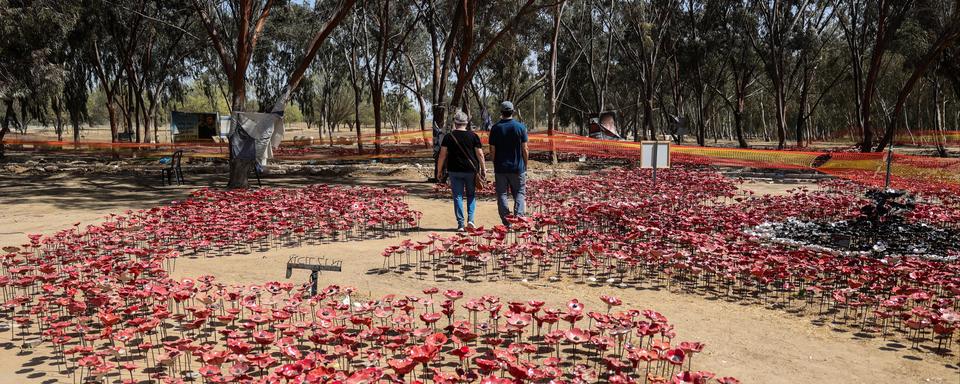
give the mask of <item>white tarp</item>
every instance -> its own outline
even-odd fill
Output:
[[[242,112],[234,112],[233,117],[235,122],[231,126],[231,130],[229,136],[234,140],[242,138],[237,135],[236,129],[241,126],[246,134],[254,140],[256,161],[262,166],[266,165],[268,159],[273,158],[273,150],[279,146],[284,134],[283,120],[281,113],[264,113]],[[236,156],[245,157],[250,155],[241,153],[235,153]]]

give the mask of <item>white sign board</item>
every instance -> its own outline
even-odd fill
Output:
[[[656,142],[646,141],[641,143],[641,149],[640,164],[641,168],[654,168],[654,164],[656,169],[669,168],[671,163],[670,154],[670,142]]]

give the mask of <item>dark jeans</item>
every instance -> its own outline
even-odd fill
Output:
[[[495,189],[496,191],[499,215],[503,224],[509,226],[509,223],[506,218],[511,214],[508,208],[508,189],[514,200],[513,212],[516,216],[520,217],[524,216],[525,208],[525,173],[495,173]]]

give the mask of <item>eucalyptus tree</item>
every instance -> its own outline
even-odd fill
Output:
[[[447,114],[449,107],[463,107],[466,93],[475,76],[496,45],[522,23],[530,22],[538,10],[552,6],[557,1],[539,0],[524,0],[520,2],[504,0],[464,0],[451,1],[447,8],[452,24],[443,38],[443,49],[438,88],[434,105],[433,117],[435,123],[444,124]],[[454,80],[452,90],[447,103],[447,88],[452,74]]]
[[[210,43],[215,51],[230,83],[231,99],[231,107],[233,111],[245,111],[248,68],[258,41],[262,35],[275,0],[234,0],[221,3],[210,0],[192,0],[194,7],[199,14],[203,25],[207,31]],[[292,70],[277,100],[270,112],[282,113],[283,109],[292,96],[321,47],[326,39],[351,10],[356,0],[341,0],[338,6],[332,9],[327,20],[317,31],[308,43],[303,55]],[[228,186],[234,188],[247,188],[247,174],[253,165],[251,161],[234,157],[231,161],[230,180]],[[232,51],[228,50],[228,38],[232,39],[236,48]],[[229,24],[223,20],[230,20]]]
[[[347,67],[353,96],[353,127],[355,131],[358,154],[363,155],[363,143],[361,129],[361,103],[363,95],[363,91],[364,75],[361,69],[360,60],[362,39],[360,37],[362,27],[360,18],[356,13],[347,19],[347,34],[343,39],[339,40],[341,46],[346,45],[350,48],[341,50],[344,56],[344,60],[348,63]]]
[[[203,41],[189,31],[196,26],[194,18],[181,16],[191,8],[184,0],[140,0],[145,4],[139,12],[145,13],[146,23],[124,64],[131,85],[135,90],[136,102],[143,122],[144,134],[140,141],[145,142],[158,141],[158,115],[162,106],[171,95],[171,91],[180,88],[180,83],[187,73],[186,62],[188,58],[203,47]]]
[[[612,102],[617,93],[610,89],[619,86],[616,77],[623,68],[619,68],[623,37],[626,27],[622,21],[622,1],[611,2],[607,0],[591,0],[587,1],[568,2],[559,21],[553,19],[555,27],[559,22],[556,47],[558,79],[557,90],[557,121],[567,124],[574,120],[582,133],[585,121],[591,116],[602,110],[619,109],[618,103]],[[634,86],[634,76],[621,79]],[[546,69],[553,64],[545,60],[542,64]]]
[[[948,156],[945,132],[949,115],[947,109],[950,99],[951,90],[952,88],[954,111],[954,126],[960,126],[960,111],[956,111],[960,105],[960,44],[955,44],[954,46],[945,50],[940,60],[935,66],[932,73],[928,73],[927,79],[930,84],[933,101],[932,106],[934,115],[933,124],[935,131],[935,146],[938,156]]]
[[[62,125],[59,116],[62,107],[67,110],[72,129],[74,143],[79,142],[80,138],[81,123],[88,120],[87,104],[89,93],[89,83],[91,79],[90,69],[83,52],[87,47],[91,32],[85,18],[82,15],[66,37],[66,43],[57,56],[64,69],[64,84],[62,96],[56,97],[57,102],[55,108],[58,115],[58,125],[57,130],[58,140],[62,140]],[[73,10],[81,14],[85,13],[78,9]]]
[[[319,53],[315,61],[308,71],[308,75],[304,79],[300,90],[294,98],[309,125],[316,123],[319,136],[322,140],[326,129],[329,144],[333,145],[334,130],[348,117],[353,108],[345,103],[345,80],[342,75],[347,69],[348,63],[343,60],[341,54],[334,50],[326,50]]]
[[[872,115],[878,84],[883,77],[884,57],[897,35],[898,30],[913,7],[915,0],[837,0],[838,20],[851,63],[850,67],[854,90],[855,123],[861,134],[859,146],[863,152],[871,152],[876,132],[873,126]]]
[[[800,47],[796,42],[804,24],[808,23],[810,18],[818,19],[834,8],[829,0],[755,0],[753,9],[759,17],[758,34],[754,44],[764,65],[764,72],[769,80],[774,104],[778,149],[785,148],[788,120],[788,103],[795,86],[802,63],[802,54],[798,52]]]
[[[498,44],[491,49],[490,59],[481,63],[469,87],[478,111],[489,114],[488,105],[504,100],[511,100],[517,108],[518,118],[527,120],[527,126],[533,129],[537,115],[536,103],[543,94],[540,90],[546,85],[547,75],[540,59],[548,56],[543,42],[549,39],[546,33],[549,17],[545,12],[539,12],[516,26],[512,32],[502,38]],[[498,114],[495,109],[494,115]],[[491,118],[496,119],[498,115]]]
[[[313,33],[312,26],[316,19],[322,16],[321,12],[306,4],[292,2],[282,5],[275,5],[271,8],[269,18],[269,27],[265,27],[252,54],[251,63],[248,79],[254,91],[257,108],[260,112],[269,112],[284,86],[290,74],[288,69],[295,65],[297,59],[303,55],[305,48],[303,42],[309,40]],[[295,100],[300,94],[307,91],[300,90],[294,96]],[[311,65],[307,72],[310,73],[317,65]],[[310,81],[310,76],[306,76],[305,81]],[[304,84],[306,88],[310,84]]]
[[[424,30],[429,41],[429,50],[425,55],[430,58],[429,84],[430,92],[431,115],[442,103],[440,94],[441,84],[447,82],[443,77],[444,71],[443,66],[450,58],[445,53],[446,39],[448,35],[448,29],[451,27],[447,17],[448,11],[452,5],[447,4],[446,0],[424,0],[415,3],[422,16]],[[438,120],[434,114],[433,119],[435,125]],[[449,56],[454,52],[450,51]]]
[[[664,62],[675,53],[671,50],[674,37],[669,35],[674,32],[673,23],[677,22],[679,6],[679,0],[666,0],[662,1],[643,1],[629,2],[625,9],[625,20],[630,20],[621,46],[631,64],[636,68],[637,74],[639,103],[643,113],[642,128],[650,138],[657,138],[657,132],[654,122],[655,107],[654,103],[664,79]],[[639,140],[639,135],[635,135],[635,140]]]
[[[753,9],[759,20],[754,44],[763,63],[763,72],[769,81],[774,107],[778,148],[785,148],[790,117],[794,115],[794,137],[799,148],[806,144],[804,135],[807,130],[807,124],[822,99],[823,91],[816,100],[811,101],[816,85],[822,83],[817,80],[820,68],[824,63],[825,49],[835,41],[838,24],[836,18],[838,9],[836,0],[755,0]],[[844,76],[838,73],[825,84],[826,89],[835,86]],[[796,112],[791,111],[790,107],[796,107]],[[798,100],[792,101],[795,94]]]
[[[135,22],[123,22],[120,8],[111,6],[103,1],[94,0],[88,7],[87,21],[91,26],[91,33],[90,46],[85,50],[91,69],[96,79],[94,83],[104,94],[112,142],[117,142],[120,124],[121,103],[124,55],[129,55],[132,50],[127,46],[135,39],[135,35],[120,31],[136,24]],[[135,18],[140,19],[139,13]]]
[[[711,87],[720,83],[725,74],[727,59],[730,53],[725,45],[720,44],[723,40],[726,20],[725,13],[739,2],[724,1],[684,0],[680,6],[681,10],[676,26],[680,40],[677,55],[683,71],[680,81],[688,80],[693,97],[693,114],[695,121],[695,136],[697,144],[702,146],[706,145],[706,129],[714,114],[713,107],[717,94]]]
[[[896,103],[891,114],[887,120],[887,127],[875,150],[880,152],[893,142],[894,135],[901,124],[901,118],[908,97],[927,71],[929,67],[939,61],[944,51],[955,45],[960,37],[960,6],[955,1],[919,0],[910,19],[919,26],[920,33],[908,45],[908,50],[905,54],[911,75],[899,88],[897,92]]]
[[[582,85],[578,92],[578,96],[581,100],[579,107],[591,113],[599,113],[608,110],[608,90],[610,85],[615,43],[622,48],[624,29],[630,28],[623,25],[629,18],[624,19],[620,1],[608,0],[590,0],[570,4],[571,19],[565,22],[561,18],[561,23],[566,33],[563,38],[571,44],[568,55],[573,56],[580,52],[585,56],[582,65],[584,70],[578,74],[577,82]],[[635,7],[644,7],[638,2]]]
[[[427,75],[431,72],[434,59],[430,40],[431,36],[427,27],[415,29],[408,38],[400,52],[402,58],[393,65],[387,78],[392,85],[404,89],[412,95],[417,105],[418,115],[418,130],[427,131],[426,121],[429,113],[427,106],[428,102],[432,102],[432,95],[429,90],[431,78]],[[424,26],[429,16],[421,8],[417,8],[421,14],[421,21],[418,26]]]
[[[552,31],[550,35],[548,77],[548,97],[549,107],[548,112],[547,131],[548,135],[553,136],[555,131],[558,127],[558,101],[560,94],[558,87],[557,80],[559,37],[560,35],[562,18],[567,3],[565,0],[555,4],[551,11],[552,21]],[[556,164],[558,160],[555,148],[555,141],[551,139],[550,148],[551,163]]]
[[[374,143],[376,153],[380,154],[381,148],[380,140],[383,126],[384,88],[387,83],[387,77],[398,63],[402,65],[402,51],[407,41],[415,30],[421,18],[418,8],[413,4],[414,0],[364,0],[358,10],[362,28],[363,49],[361,58],[369,86],[374,118],[374,124],[376,139]]]
[[[839,25],[835,16],[837,9],[832,1],[813,1],[798,22],[793,40],[793,45],[796,49],[798,73],[797,88],[797,107],[795,123],[795,137],[798,147],[804,147],[809,139],[805,137],[810,119],[816,111],[826,93],[832,91],[845,76],[844,71],[838,70],[833,73],[825,72],[824,69],[836,69],[836,63],[842,59],[840,55],[831,54],[830,48],[836,44]],[[820,85],[819,95],[816,94],[818,85]],[[819,77],[824,77],[822,81],[818,81]]]
[[[0,98],[5,108],[3,121],[0,125],[0,158],[4,155],[3,137],[9,132],[11,123],[25,127],[28,113],[38,117],[51,99],[62,94],[65,77],[63,62],[57,60],[57,53],[64,49],[66,37],[73,28],[78,18],[75,2],[46,0],[19,1],[11,0],[0,0],[0,28],[0,80]],[[19,104],[20,112],[19,121],[16,117],[15,103]]]
[[[735,135],[739,147],[746,149],[749,145],[746,139],[744,123],[747,99],[755,94],[758,80],[757,75],[760,64],[760,60],[752,43],[756,38],[758,20],[756,15],[750,11],[748,4],[742,0],[731,0],[726,2],[722,15],[722,24],[721,31],[714,43],[724,51],[723,58],[724,72],[725,76],[716,84],[710,84],[711,88],[720,95],[733,117]]]

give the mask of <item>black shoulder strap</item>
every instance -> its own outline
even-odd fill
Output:
[[[477,169],[478,167],[474,164],[473,157],[469,152],[465,151],[457,139],[454,131],[450,132],[451,137],[458,148],[467,158],[470,165],[474,172],[478,172]]]

